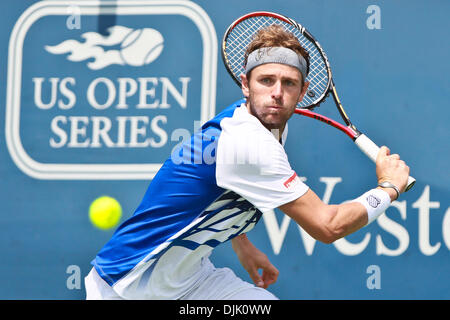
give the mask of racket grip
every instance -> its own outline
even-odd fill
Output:
[[[361,135],[357,137],[354,141],[357,146],[358,146],[360,150],[374,162],[376,162],[376,160],[378,153],[380,149],[376,144],[365,135],[361,133]],[[411,189],[415,183],[416,182],[415,178],[414,178],[410,176],[408,178],[407,185],[405,191],[407,191]]]

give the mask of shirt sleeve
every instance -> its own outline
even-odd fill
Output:
[[[216,180],[218,186],[236,192],[254,205],[263,212],[271,210],[300,197],[310,188],[302,182],[290,165],[283,146],[277,141],[272,133],[262,126],[260,122],[249,114],[253,119],[243,119],[239,121],[232,118],[227,118],[221,121],[222,132],[218,141],[216,163]]]

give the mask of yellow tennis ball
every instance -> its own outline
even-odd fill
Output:
[[[106,196],[101,196],[92,202],[89,208],[89,216],[90,220],[94,226],[98,228],[103,230],[107,230],[112,228],[116,226],[119,222],[121,218],[122,214],[122,209],[118,201],[112,197]]]

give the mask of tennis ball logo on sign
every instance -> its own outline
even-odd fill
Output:
[[[88,1],[40,1],[28,8],[17,21],[11,33],[9,47],[5,137],[12,160],[25,174],[38,179],[90,179],[94,180],[113,179],[152,179],[167,157],[179,142],[179,129],[192,132],[196,122],[204,123],[214,116],[217,60],[217,36],[211,20],[201,7],[190,1],[120,1],[111,6],[102,2]],[[77,23],[73,28],[72,23],[70,7],[76,6]]]
[[[84,42],[80,42],[76,40],[66,40],[59,44],[54,46],[45,46],[45,49],[52,54],[65,54],[70,53],[67,57],[68,60],[77,62],[87,60],[92,58],[95,59],[87,64],[88,68],[95,70],[102,69],[112,64],[136,66],[146,65],[156,60],[163,50],[164,39],[160,32],[151,28],[146,28],[138,30],[116,25],[108,29],[110,35],[106,37],[96,32],[88,32],[83,34]],[[120,45],[120,49],[107,49],[105,48]]]
[[[136,30],[132,32],[127,36],[122,44],[121,56],[124,61],[130,65],[135,66],[141,66],[153,62],[161,53],[163,49],[163,36],[156,30],[146,28],[142,30]]]

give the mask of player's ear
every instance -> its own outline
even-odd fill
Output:
[[[310,82],[305,82],[302,89],[301,94],[300,94],[298,102],[301,102],[303,98],[306,93],[309,86]]]
[[[249,96],[249,91],[248,80],[246,76],[247,75],[242,74],[241,77],[241,86],[243,94],[247,99]]]

